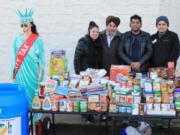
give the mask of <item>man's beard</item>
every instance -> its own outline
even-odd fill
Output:
[[[115,31],[109,31],[107,30],[108,35],[112,36],[116,34],[117,30]]]
[[[137,32],[141,30],[140,29],[136,29],[134,30],[132,29],[133,32]]]

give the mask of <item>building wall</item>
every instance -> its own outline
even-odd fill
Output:
[[[170,29],[180,34],[180,15],[178,11],[180,7],[180,1],[176,0],[136,0],[50,0],[0,0],[0,58],[0,82],[11,82],[9,73],[10,65],[10,60],[12,48],[13,40],[18,33],[19,35],[22,31],[20,27],[19,21],[19,17],[15,14],[15,10],[18,9],[33,8],[35,12],[33,17],[34,21],[43,40],[45,45],[46,71],[46,77],[49,71],[49,63],[50,49],[63,49],[67,51],[68,65],[69,70],[74,73],[73,59],[74,55],[75,48],[77,44],[78,39],[87,33],[89,21],[94,20],[100,26],[100,30],[105,29],[105,20],[108,15],[112,15],[120,17],[121,21],[119,28],[118,28],[120,32],[124,32],[130,29],[129,26],[129,20],[131,15],[136,14],[142,16],[143,25],[142,30],[147,31],[152,34],[156,32],[155,21],[156,18],[161,15],[165,15],[168,16],[170,23]],[[62,117],[62,121],[67,118]]]

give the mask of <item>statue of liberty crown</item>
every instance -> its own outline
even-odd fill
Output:
[[[34,12],[32,8],[28,11],[27,7],[24,13],[23,13],[19,10],[16,11],[16,14],[20,17],[21,21],[21,23],[29,22],[33,22],[33,20],[32,16]]]

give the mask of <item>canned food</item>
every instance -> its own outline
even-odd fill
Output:
[[[175,103],[176,104],[180,105],[180,100],[177,100],[176,98]]]
[[[74,101],[73,104],[73,111],[75,112],[79,112],[80,110],[80,101]]]
[[[87,112],[87,101],[80,101],[80,111],[83,112]]]
[[[139,115],[144,115],[145,113],[145,105],[143,104],[139,104]]]
[[[165,79],[169,78],[168,77],[168,69],[167,68],[163,68],[160,73],[161,73],[161,77]]]
[[[127,102],[128,104],[132,104],[133,102],[133,96],[129,96],[131,95],[127,96]]]
[[[147,80],[145,83],[145,91],[148,92],[152,92],[152,81],[151,80]]]
[[[154,95],[153,97],[154,93],[152,92],[146,92],[146,103],[153,103],[154,101]]]
[[[156,111],[160,111],[160,104],[154,104],[154,110]]]
[[[168,110],[171,111],[175,111],[175,104],[168,104]]]
[[[160,91],[160,79],[155,79],[157,80],[153,81],[153,90],[156,91]]]
[[[101,103],[101,110],[102,112],[106,112],[108,107],[108,106],[107,102],[106,104],[102,103],[104,104]]]
[[[161,111],[168,111],[168,104],[161,104]]]
[[[73,112],[73,102],[69,100],[67,102],[67,112]]]
[[[67,104],[67,100],[65,99],[61,99],[59,105],[59,110],[65,112],[66,110]]]
[[[141,79],[142,77],[142,73],[136,73],[136,77],[137,79]]]
[[[160,104],[161,102],[161,92],[159,91],[155,91],[154,94],[154,101],[156,104]]]
[[[134,96],[134,102],[132,103],[137,104],[141,103],[141,96]]]
[[[59,84],[62,88],[63,87],[64,81],[64,79],[59,79]]]
[[[150,72],[150,77],[151,79],[155,79],[158,78],[158,73],[156,72]]]
[[[168,91],[169,93],[173,93],[174,91],[174,82],[171,80],[168,81],[168,85],[167,88],[168,86]]]
[[[130,107],[126,107],[127,113],[132,113],[132,108]]]
[[[64,76],[64,80],[69,80],[69,71],[65,71],[63,75]]]
[[[121,88],[125,88],[127,83],[126,81],[120,81],[119,84],[120,89]]]
[[[141,88],[145,88],[145,86],[146,78],[141,78],[140,85]]]
[[[133,88],[133,82],[131,81],[129,82],[127,82],[127,88],[131,88],[129,89]]]
[[[45,95],[45,82],[40,82],[39,91],[39,95],[40,97],[44,97]]]
[[[134,79],[133,82],[134,87],[136,85],[140,86],[140,79]]]
[[[118,104],[120,101],[120,95],[116,94],[115,99],[115,100]]]
[[[175,80],[175,87],[179,88],[180,86],[180,77],[176,77]]]
[[[175,77],[175,69],[168,69],[168,78],[170,79],[174,79]]]
[[[120,112],[119,109],[120,108],[117,104],[116,106],[116,112]]]
[[[147,110],[152,111],[154,110],[154,104],[146,104],[146,106]]]
[[[119,112],[122,113],[123,113],[127,112],[126,107],[120,106],[119,108]]]
[[[166,82],[164,81],[160,83],[160,90],[163,92],[167,92],[168,90],[168,86]]]
[[[138,115],[139,113],[139,104],[132,104],[132,115]]]
[[[162,103],[167,104],[169,103],[169,97],[168,92],[163,92],[162,95]]]
[[[169,95],[169,102],[170,104],[174,103],[174,96],[171,92]]]
[[[59,107],[59,104],[58,100],[55,99],[51,101],[51,102],[52,108],[51,106],[52,111],[58,111]]]
[[[132,95],[135,96],[140,96],[141,95],[141,91],[140,87],[134,87],[132,91]]]
[[[116,105],[112,104],[110,104],[109,108],[109,112],[114,112],[114,113],[118,111],[116,110],[116,108],[117,110]]]
[[[175,100],[180,100],[180,91],[175,89],[175,93],[174,94]]]
[[[127,96],[125,95],[120,95],[120,103],[126,103],[127,99]]]

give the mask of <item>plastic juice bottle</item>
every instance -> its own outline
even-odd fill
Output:
[[[45,94],[46,94],[43,104],[43,110],[51,110],[51,101],[48,90]]]
[[[41,109],[41,101],[38,94],[38,90],[35,91],[35,96],[32,103],[32,109],[38,110]]]
[[[112,99],[112,95],[113,91],[111,86],[107,86],[108,91],[108,95],[110,99]]]
[[[115,97],[116,97],[116,93],[112,93],[112,98],[110,102],[110,104],[116,104]]]

